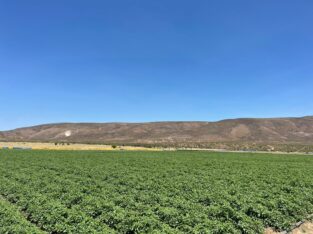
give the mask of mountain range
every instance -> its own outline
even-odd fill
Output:
[[[255,118],[228,119],[215,122],[160,122],[138,123],[69,123],[47,124],[30,127],[20,128],[13,130],[0,132],[0,141],[47,142],[59,142],[117,144],[170,145],[180,144],[189,145],[198,143],[227,142],[273,143],[294,144],[313,144],[313,115],[308,117],[292,118],[269,118],[265,119]]]

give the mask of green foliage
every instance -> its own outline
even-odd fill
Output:
[[[0,233],[39,233],[43,231],[51,233],[262,233],[265,227],[271,227],[281,230],[287,229],[313,212],[313,157],[308,155],[282,155],[194,152],[190,151],[168,152],[125,152],[114,151],[110,152],[90,151],[0,151],[0,223]]]
[[[29,233],[38,234],[45,233],[39,229],[34,225],[27,221],[25,218],[17,208],[6,201],[1,197],[0,198],[0,233],[7,234],[24,234]]]

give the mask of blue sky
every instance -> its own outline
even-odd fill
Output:
[[[20,0],[0,1],[0,130],[51,122],[131,122],[177,120],[197,120],[212,121],[226,118],[251,117],[303,116],[313,114],[313,2],[309,0],[292,1],[286,0],[204,1],[166,0],[153,1],[141,0],[88,1],[72,0],[29,1]]]

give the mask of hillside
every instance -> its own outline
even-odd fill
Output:
[[[313,117],[303,117],[301,118],[283,118],[261,119],[236,119],[224,120],[216,122],[163,122],[141,123],[67,123],[42,125],[0,132],[0,141],[29,141],[52,142],[68,142],[91,143],[141,144],[159,144],[166,145],[204,143],[221,142],[277,143],[288,144],[290,143],[309,144],[313,143]]]

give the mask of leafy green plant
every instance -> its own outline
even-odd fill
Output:
[[[295,223],[313,213],[313,157],[308,155],[286,155],[195,152],[189,151],[165,152],[125,152],[114,151],[110,152],[90,151],[0,151],[0,233],[34,233],[46,232],[51,233],[262,233],[265,227],[272,227],[279,230],[287,230]]]

